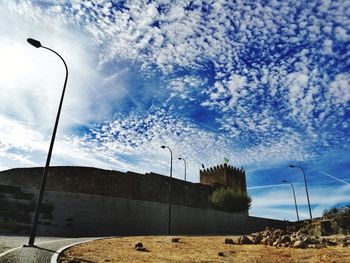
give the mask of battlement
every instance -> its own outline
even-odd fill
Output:
[[[233,189],[238,192],[246,193],[246,182],[245,173],[244,169],[240,169],[226,164],[223,164],[212,167],[206,169],[200,170],[200,183],[207,185],[217,186],[219,185],[229,187]]]

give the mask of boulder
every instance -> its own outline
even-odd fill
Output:
[[[261,241],[261,244],[266,245],[268,245],[269,238],[268,237],[264,237]]]
[[[174,242],[179,242],[180,238],[172,238],[171,241]]]
[[[291,238],[287,235],[283,235],[280,239],[280,243],[286,243],[291,241]]]
[[[319,223],[320,225],[320,234],[323,236],[327,236],[333,234],[332,221],[330,220],[324,220]]]
[[[225,244],[234,244],[236,243],[232,240],[234,239],[229,238],[225,238],[225,242],[224,240]]]
[[[254,236],[252,241],[253,241],[254,244],[260,244],[262,240],[263,239],[262,234],[257,234],[259,235]]]
[[[253,242],[253,241],[249,239],[246,235],[241,236],[238,240],[238,243],[241,244],[252,244]]]
[[[338,243],[334,241],[330,240],[328,240],[324,243],[328,246],[336,246]]]
[[[223,257],[224,256],[224,252],[218,252],[218,256],[222,256]]]
[[[297,240],[293,245],[294,248],[306,248],[306,244],[302,241],[301,240]]]
[[[140,242],[139,242],[135,244],[135,249],[141,247],[143,247],[143,244]]]
[[[305,235],[304,235],[300,237],[300,239],[304,244],[308,245],[312,243],[312,241],[310,237]]]

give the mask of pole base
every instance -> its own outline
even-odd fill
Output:
[[[24,244],[23,247],[26,247],[37,248],[37,246],[33,244],[33,245],[28,244]]]

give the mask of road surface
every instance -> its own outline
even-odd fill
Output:
[[[0,252],[4,252],[0,256],[0,263],[50,263],[52,256],[61,248],[80,242],[91,240],[96,238],[73,238],[51,237],[37,237],[35,241],[35,247],[23,247],[23,245],[28,243],[29,237],[27,236],[0,236]]]

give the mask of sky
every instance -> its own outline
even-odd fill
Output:
[[[69,70],[68,83],[52,158],[51,165],[74,165],[143,173],[152,172],[169,175],[170,154],[168,150],[159,148],[163,144],[171,148],[174,156],[173,176],[182,180],[184,173],[184,163],[176,158],[181,157],[187,161],[187,180],[199,183],[199,168],[222,164],[227,157],[230,165],[245,169],[248,191],[254,201],[249,215],[295,221],[296,216],[291,186],[281,182],[285,180],[292,182],[295,187],[300,218],[308,218],[309,214],[302,171],[297,168],[287,168],[290,163],[305,169],[313,216],[321,216],[324,209],[350,204],[350,19],[350,1],[298,1],[223,1],[144,1],[140,0],[120,1],[64,1],[12,1],[0,0],[0,170],[21,167],[44,166],[65,75],[64,66],[58,57],[50,51],[30,46],[25,40],[29,37],[39,40],[43,45],[55,50],[66,60]]]

